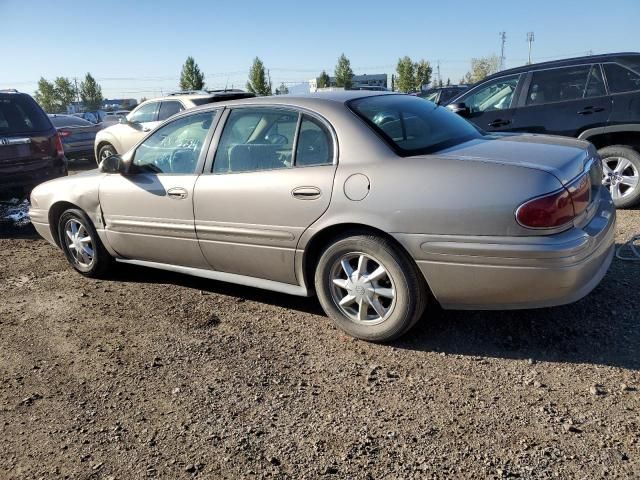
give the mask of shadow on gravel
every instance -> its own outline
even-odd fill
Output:
[[[541,361],[597,364],[640,370],[640,274],[640,268],[637,264],[615,260],[603,282],[590,294],[580,301],[570,305],[545,309],[510,311],[445,311],[436,306],[430,308],[416,327],[403,338],[380,348],[394,347],[408,350],[511,359],[530,359]],[[169,283],[213,293],[231,296],[324,316],[317,299],[297,297],[167,272],[129,265],[120,265],[119,272],[114,280],[129,282]]]

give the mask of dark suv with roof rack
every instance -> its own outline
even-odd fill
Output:
[[[0,197],[27,194],[38,184],[51,179],[67,175],[67,164],[61,139],[49,118],[38,104],[29,95],[12,90],[0,90]]]
[[[640,203],[640,53],[616,53],[575,58],[529,65],[499,72],[478,83],[449,103],[448,107],[487,131],[523,132],[569,136],[587,140],[596,146],[603,160],[604,183],[609,188],[617,208],[631,207]]]

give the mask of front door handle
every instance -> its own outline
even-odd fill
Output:
[[[321,195],[321,190],[316,187],[312,187],[307,186],[303,187],[298,187],[292,190],[292,197],[303,200],[311,200],[319,198]]]
[[[587,108],[586,106],[583,110],[576,112],[580,115],[588,115],[594,113],[601,112],[605,110],[603,107],[599,107],[589,106]]]
[[[167,196],[172,199],[184,199],[188,197],[188,193],[187,190],[181,187],[174,187],[167,190]]]
[[[497,119],[492,122],[489,123],[488,126],[494,128],[505,126],[510,124],[511,122],[512,121],[508,120]]]

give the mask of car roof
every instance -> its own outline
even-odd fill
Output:
[[[381,91],[353,90],[346,90],[342,91],[319,92],[304,94],[294,94],[267,96],[229,100],[197,106],[188,110],[189,112],[213,109],[226,106],[243,105],[259,105],[263,104],[274,105],[284,105],[305,107],[313,109],[316,106],[331,104],[343,104],[359,98],[380,96],[387,95],[406,95],[395,92]]]
[[[492,75],[485,78],[481,82],[495,78],[497,78],[508,75],[522,73],[535,70],[558,67],[576,65],[587,63],[597,63],[611,60],[616,57],[625,56],[640,56],[640,53],[636,52],[621,52],[619,53],[613,53],[575,57],[531,64],[500,71]]]

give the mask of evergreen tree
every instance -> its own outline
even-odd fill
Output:
[[[352,87],[354,74],[351,68],[349,59],[343,54],[339,58],[337,64],[335,68],[336,87],[342,87],[345,89],[349,89]]]
[[[179,84],[179,88],[183,91],[194,90],[203,90],[205,85],[204,79],[204,75],[199,68],[193,57],[188,56],[182,68]]]
[[[100,85],[95,80],[90,73],[86,73],[85,80],[81,82],[80,89],[80,97],[86,109],[90,111],[100,110],[103,100],[102,92]]]
[[[326,88],[330,86],[330,78],[328,74],[323,70],[320,75],[317,79],[317,88]]]
[[[265,73],[264,65],[260,59],[256,57],[253,62],[252,66],[249,73],[249,79],[246,87],[248,91],[259,96],[268,96],[272,94],[270,82],[269,82]]]

